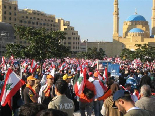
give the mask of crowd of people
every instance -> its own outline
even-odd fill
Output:
[[[21,60],[20,63],[12,63],[5,64],[9,67],[18,75],[25,81],[25,85],[22,86],[15,94],[12,98],[11,108],[9,103],[4,106],[0,106],[0,116],[65,116],[73,116],[75,111],[80,111],[80,116],[92,116],[90,115],[100,116],[155,116],[155,76],[155,69],[154,62],[146,62],[142,63],[138,58],[133,61],[124,61],[119,58],[104,58],[104,60],[109,61],[114,64],[120,64],[119,72],[119,76],[113,76],[110,72],[106,72],[103,70],[97,69],[97,60],[93,60],[75,59],[66,58],[62,60],[58,59],[50,59],[45,61],[42,69],[39,64],[35,66],[35,70],[31,71],[30,70],[32,67],[32,63],[29,63],[28,60]],[[4,71],[4,65],[1,65],[0,78],[1,82],[0,87],[2,92],[3,85],[6,76],[7,70]],[[75,83],[77,83],[81,89],[78,90],[78,92],[75,91]],[[86,74],[83,73],[83,78],[79,78],[81,74],[84,69],[86,69]],[[26,65],[22,65],[25,63],[26,61]],[[81,81],[84,84],[80,84]]]

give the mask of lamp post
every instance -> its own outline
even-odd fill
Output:
[[[99,41],[98,43],[98,52],[99,50]]]
[[[87,52],[87,46],[88,38],[86,41],[86,54]]]

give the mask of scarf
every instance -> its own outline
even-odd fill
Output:
[[[26,87],[30,89],[30,91],[31,89],[33,93],[36,94],[35,90],[28,84],[26,84]]]

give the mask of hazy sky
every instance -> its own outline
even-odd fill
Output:
[[[91,41],[112,41],[113,25],[113,4],[114,0],[18,0],[18,5],[19,9],[23,9],[25,8],[37,10],[42,11],[48,14],[53,14],[58,18],[62,18],[67,21],[70,21],[71,26],[75,27],[76,28],[74,29],[78,31],[82,41],[88,39],[89,43]],[[149,25],[151,26],[152,6],[152,1],[154,0],[119,0],[119,10],[120,16],[119,14],[120,19],[119,30],[119,34],[122,35],[123,22],[131,15],[135,13],[135,8],[137,9],[137,13],[144,16],[147,21],[149,21]]]

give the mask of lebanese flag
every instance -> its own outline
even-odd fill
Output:
[[[86,67],[81,74],[80,72],[80,76],[79,76],[77,81],[74,86],[74,88],[76,96],[79,96],[84,89],[85,84],[86,80]]]
[[[108,81],[107,68],[106,66],[105,68],[103,78],[103,80]]]
[[[21,65],[24,69],[24,73],[26,73],[26,68],[27,70],[28,65],[25,60]]]
[[[35,71],[37,67],[37,64],[35,60],[32,60],[30,71],[30,73],[36,72]]]
[[[16,93],[20,88],[21,86],[25,84],[25,82],[21,79],[20,78],[18,75],[17,76],[15,72],[14,72],[9,68],[7,72],[3,88],[2,87],[2,92],[0,98],[1,105],[4,106],[8,103],[9,105],[10,103],[11,98],[16,94]]]

